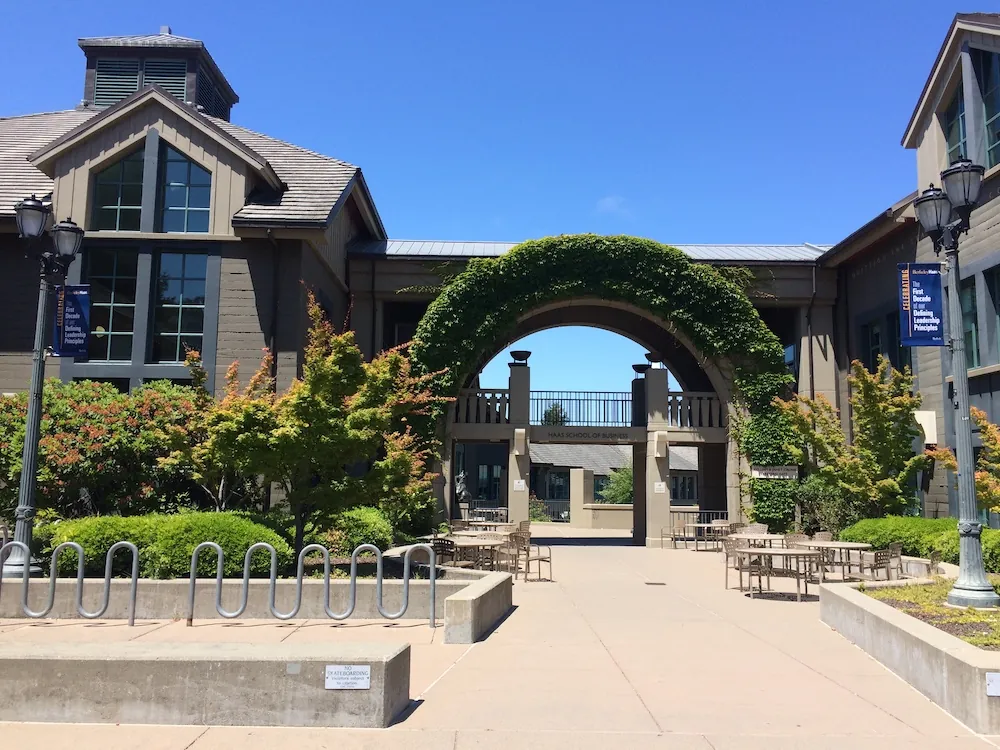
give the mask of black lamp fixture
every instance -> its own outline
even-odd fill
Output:
[[[636,378],[640,377],[651,368],[651,365],[647,363],[641,364],[633,364],[632,368],[636,374]]]
[[[33,194],[30,198],[23,199],[15,205],[15,213],[19,236],[24,239],[34,240],[39,238],[44,233],[51,211],[51,206],[44,203]]]
[[[946,250],[952,245],[957,246],[958,236],[968,231],[972,211],[978,200],[985,168],[962,157],[941,173],[942,189],[931,184],[914,202],[914,207],[923,230],[932,240],[937,251]],[[958,219],[952,220],[954,214]]]
[[[510,354],[515,363],[519,365],[526,365],[527,361],[531,354],[531,351],[521,350],[515,350],[510,352]]]

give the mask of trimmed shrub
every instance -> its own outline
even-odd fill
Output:
[[[372,507],[355,507],[338,514],[328,539],[333,552],[343,556],[349,556],[361,544],[371,544],[384,551],[393,545],[393,529],[385,516],[379,509]]]
[[[943,561],[954,564],[959,563],[959,538],[956,518],[929,519],[917,517],[888,517],[877,519],[865,519],[843,530],[839,538],[845,541],[867,542],[877,549],[883,549],[890,543],[897,542],[903,545],[903,554],[927,558],[932,551],[939,552]],[[1000,574],[1000,530],[984,528],[981,539],[985,567],[988,572]]]
[[[294,555],[288,543],[272,530],[232,513],[192,513],[172,515],[154,514],[130,517],[111,516],[86,518],[41,525],[36,538],[41,541],[40,554],[46,557],[60,543],[73,540],[82,546],[85,554],[85,571],[88,576],[103,576],[107,550],[117,541],[130,541],[139,548],[140,575],[145,578],[176,578],[189,576],[191,555],[198,544],[209,540],[219,544],[224,554],[224,575],[228,577],[242,577],[245,552],[253,543],[267,542],[276,549],[279,574],[287,572],[293,567]],[[264,550],[256,552],[251,561],[251,573],[256,576],[268,575],[270,568],[270,557]],[[217,558],[209,551],[203,551],[199,559],[198,574],[204,576],[215,576]],[[77,563],[74,554],[65,552],[60,556],[59,571],[61,575],[74,575]],[[113,568],[116,575],[127,575],[131,564],[130,555],[118,551]]]

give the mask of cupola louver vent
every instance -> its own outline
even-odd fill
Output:
[[[160,60],[146,59],[143,64],[143,86],[157,85],[181,101],[186,101],[186,92],[187,64],[185,60]]]
[[[135,59],[98,59],[96,65],[94,104],[98,107],[106,107],[111,106],[134,93],[139,89],[139,61]]]

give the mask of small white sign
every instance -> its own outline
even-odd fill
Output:
[[[666,482],[659,481],[654,483],[654,494],[666,494]]]
[[[996,672],[986,672],[986,695],[990,697],[996,697],[1000,696],[1000,673]]]
[[[370,689],[371,677],[371,665],[327,665],[325,671],[325,690],[365,690]]]
[[[799,476],[799,471],[798,466],[751,466],[751,478],[758,479],[789,480],[797,480]]]
[[[527,489],[525,480],[515,480],[514,483],[514,488],[513,488],[515,492],[523,492]]]

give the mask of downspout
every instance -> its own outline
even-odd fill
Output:
[[[272,298],[271,321],[268,346],[271,353],[271,362],[270,373],[275,392],[277,388],[277,343],[279,300],[279,286],[280,282],[279,267],[280,256],[278,244],[273,235],[272,229],[268,228],[266,234],[272,248]]]
[[[812,267],[812,291],[806,315],[809,373],[809,390],[811,399],[815,399],[814,357],[814,351],[812,325],[812,319],[814,304],[817,295],[816,272],[816,264],[814,263]]]

